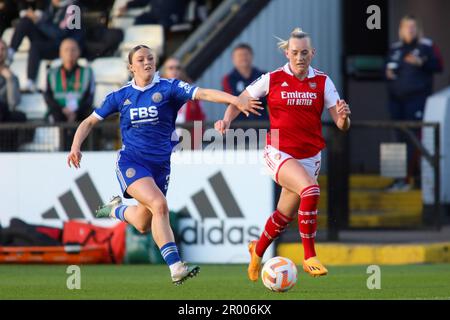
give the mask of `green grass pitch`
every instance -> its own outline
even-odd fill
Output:
[[[188,299],[222,300],[249,299],[255,300],[286,299],[304,300],[312,299],[450,299],[450,264],[381,266],[381,289],[369,290],[365,284],[370,274],[366,274],[367,266],[329,266],[329,275],[319,278],[313,278],[299,269],[299,276],[296,286],[286,293],[274,293],[265,288],[260,280],[254,284],[246,278],[246,265],[201,265],[201,272],[196,278],[190,279],[181,286],[175,287],[170,280],[167,267],[163,265],[81,265],[81,290],[69,290],[66,285],[67,279],[71,275],[66,273],[67,266],[59,265],[0,265],[0,300],[9,299],[159,299],[181,300]]]

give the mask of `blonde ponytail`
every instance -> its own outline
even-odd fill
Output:
[[[305,38],[310,38],[309,34],[303,31],[301,28],[297,27],[293,29],[288,40],[284,40],[278,37],[275,37],[279,40],[277,44],[279,49],[286,50],[288,49],[289,43],[289,39],[294,38],[300,39]]]

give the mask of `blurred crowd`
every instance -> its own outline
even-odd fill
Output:
[[[99,76],[91,67],[91,62],[102,57],[120,57],[119,47],[124,39],[125,27],[111,27],[111,17],[124,17],[137,8],[149,8],[132,17],[132,25],[161,25],[166,36],[173,26],[186,22],[187,12],[194,8],[194,17],[188,20],[197,27],[220,2],[203,0],[83,0],[0,0],[0,48],[0,122],[27,122],[27,114],[17,109],[23,93],[42,94],[47,110],[42,120],[52,123],[59,122],[77,122],[89,115],[95,106],[96,80]],[[422,121],[426,100],[432,93],[434,74],[443,70],[443,61],[437,45],[429,38],[424,36],[419,19],[407,14],[398,23],[398,41],[392,44],[386,56],[385,75],[389,99],[388,107],[391,120]],[[237,96],[251,83],[266,72],[253,65],[254,55],[252,47],[246,43],[239,43],[233,48],[230,60],[232,68],[222,79],[222,89]],[[164,53],[160,58],[162,76],[192,82],[184,71],[180,61],[173,57],[165,58]],[[408,178],[395,181],[392,189],[409,189],[413,176],[418,176],[419,156],[408,143]],[[178,116],[178,123],[190,121],[203,121],[206,117],[200,103],[191,102],[182,107]],[[20,49],[26,39],[30,44],[26,56],[26,84],[20,84],[18,75],[12,71],[11,65],[21,53]],[[45,90],[36,86],[36,80],[42,60],[50,61],[45,78]],[[81,28],[71,27],[74,22],[74,12],[70,9],[73,4],[81,9]],[[261,117],[245,117],[241,115],[237,120],[268,120],[269,112],[265,109]],[[7,41],[3,34],[12,29],[12,33]],[[420,140],[420,129],[415,135]]]
[[[92,111],[96,86],[96,76],[89,64],[96,59],[106,57],[120,57],[119,47],[124,39],[125,26],[111,27],[113,18],[127,16],[128,11],[138,8],[144,8],[139,15],[134,17],[133,25],[152,24],[162,25],[164,32],[169,32],[171,27],[184,22],[188,8],[195,8],[193,17],[189,18],[194,27],[206,19],[207,15],[219,2],[203,0],[128,0],[17,0],[0,0],[0,35],[3,39],[0,43],[0,122],[11,122],[26,121],[27,115],[17,110],[22,94],[38,93],[43,95],[47,108],[44,120],[51,122],[68,122],[79,121]],[[24,52],[20,49],[24,42],[29,42],[29,49],[25,51],[26,67],[26,83],[19,83],[19,79],[24,78],[13,72],[11,66],[17,58],[24,59]],[[45,90],[36,85],[41,61],[49,61],[45,78]],[[73,9],[73,5],[78,6],[80,15]],[[77,18],[79,24],[83,27],[77,27]],[[13,34],[6,37],[8,31]]]

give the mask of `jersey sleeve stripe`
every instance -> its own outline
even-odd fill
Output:
[[[92,115],[98,119],[99,120],[104,120],[104,118],[98,114],[94,111],[93,110]]]
[[[197,86],[193,91],[191,98],[191,100],[195,100],[196,94],[199,88]]]

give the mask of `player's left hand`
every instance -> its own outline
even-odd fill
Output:
[[[71,150],[68,156],[67,161],[69,167],[71,167],[71,165],[72,163],[75,168],[80,168],[80,164],[82,156],[81,152],[78,150]]]
[[[226,130],[230,128],[230,121],[222,120],[218,120],[217,122],[216,120],[214,127],[219,133],[223,135],[226,131]]]
[[[261,116],[261,114],[256,110],[262,110],[265,108],[261,106],[262,102],[258,100],[260,99],[250,97],[242,96],[238,97],[239,102],[236,106],[240,111],[244,113],[247,117],[252,113],[256,115]]]
[[[336,105],[336,110],[340,118],[344,119],[344,120],[348,118],[350,116],[351,112],[349,106],[345,101],[345,100],[340,99],[342,100],[337,100]]]

